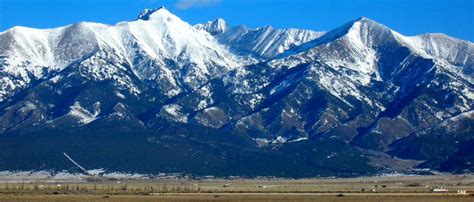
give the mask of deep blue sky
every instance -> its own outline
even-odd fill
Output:
[[[474,0],[0,0],[0,32],[18,25],[39,28],[51,28],[69,24],[80,21],[90,21],[111,24],[126,20],[134,20],[141,11],[146,8],[154,8],[164,5],[172,12],[192,24],[203,22],[220,17],[225,19],[229,24],[234,25],[246,24],[252,27],[271,25],[278,28],[304,28],[322,31],[327,31],[362,16],[368,17],[392,28],[405,35],[413,35],[431,32],[444,33],[457,38],[474,41]]]

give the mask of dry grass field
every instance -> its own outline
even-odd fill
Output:
[[[438,175],[436,176],[412,176],[376,177],[337,179],[306,179],[296,180],[268,179],[200,180],[138,180],[86,182],[62,182],[38,181],[26,183],[16,183],[0,182],[0,201],[48,201],[52,202],[61,201],[71,202],[76,201],[121,201],[125,202],[138,201],[385,201],[425,201],[429,202],[444,201],[467,201],[474,202],[474,175]],[[432,192],[434,188],[446,188],[449,192]],[[457,190],[465,190],[467,195],[458,195]]]
[[[443,196],[361,196],[342,196],[344,197],[332,196],[306,195],[298,194],[294,195],[288,194],[281,194],[277,195],[271,194],[258,195],[252,194],[242,194],[238,195],[234,194],[214,194],[212,195],[184,195],[162,196],[145,196],[123,195],[118,195],[110,196],[106,195],[102,196],[88,195],[66,195],[52,196],[46,195],[30,196],[0,196],[0,201],[17,202],[39,201],[52,202],[81,202],[85,201],[92,202],[107,202],[111,201],[122,202],[136,202],[169,201],[173,202],[190,201],[257,201],[261,202],[266,201],[305,201],[338,202],[342,201],[363,202],[397,202],[401,201],[420,202],[443,202],[447,201],[460,202],[473,202],[473,197]]]

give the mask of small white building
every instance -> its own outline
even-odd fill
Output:
[[[430,191],[434,192],[448,192],[448,190],[444,188],[435,188]]]

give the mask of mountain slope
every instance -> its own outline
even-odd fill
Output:
[[[318,32],[309,30],[291,29],[277,29],[270,27],[265,27],[254,29],[249,28],[245,26],[238,26],[229,28],[223,19],[216,19],[215,21],[204,24],[199,24],[195,26],[198,29],[205,30],[216,37],[220,43],[229,47],[231,51],[238,55],[249,56],[249,55],[259,60],[264,59],[269,59],[293,47],[315,39],[324,34],[324,32]]]

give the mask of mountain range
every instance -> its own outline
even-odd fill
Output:
[[[327,32],[297,29],[251,28],[244,26],[229,27],[223,18],[193,26],[163,8],[144,10],[136,20],[109,25],[83,22],[53,29],[38,29],[16,27],[0,33],[0,170],[78,170],[61,155],[65,151],[88,168],[104,168],[109,171],[148,173],[183,173],[191,175],[304,177],[327,176],[356,176],[424,169],[456,173],[474,172],[474,44],[442,34],[427,34],[408,37],[370,19],[362,17]]]

